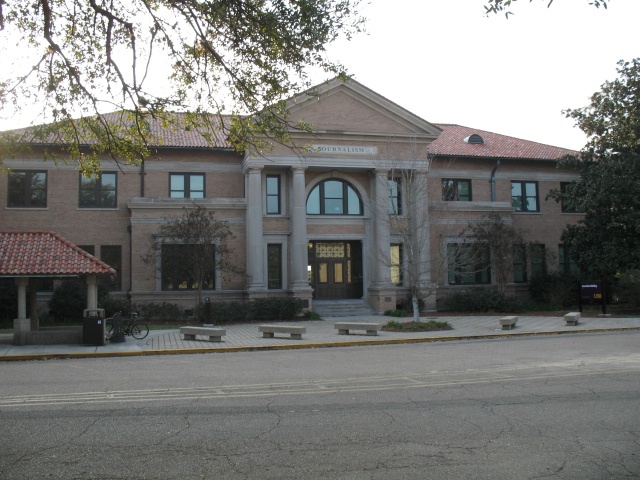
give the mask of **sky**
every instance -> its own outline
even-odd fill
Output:
[[[422,118],[432,123],[453,123],[561,147],[579,149],[587,142],[584,135],[561,110],[588,106],[591,95],[599,90],[603,83],[617,78],[617,61],[640,57],[640,0],[611,0],[607,10],[589,5],[590,0],[555,0],[548,9],[548,0],[520,1],[512,5],[509,20],[502,14],[485,17],[482,0],[372,0],[361,12],[367,19],[367,35],[360,35],[348,43],[342,42],[330,49],[333,58],[341,61],[356,80]]]
[[[484,16],[484,0],[364,0],[360,13],[367,18],[366,33],[358,35],[348,42],[340,41],[328,48],[330,58],[343,64],[356,80],[404,108],[432,123],[453,123],[566,148],[579,149],[587,142],[584,135],[561,110],[586,106],[590,97],[605,81],[617,78],[617,62],[640,56],[640,38],[637,25],[640,19],[640,0],[611,0],[607,10],[589,5],[589,0],[557,0],[547,9],[548,0],[520,0],[510,8],[514,14],[507,19],[501,14]],[[0,120],[0,130],[27,126],[31,119],[26,116]],[[317,84],[328,79],[319,74]]]

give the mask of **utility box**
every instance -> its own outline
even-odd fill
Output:
[[[85,309],[83,313],[83,345],[104,346],[106,333],[105,326],[105,314],[104,309],[97,309],[93,310]]]

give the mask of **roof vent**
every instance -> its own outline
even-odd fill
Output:
[[[464,139],[464,142],[471,144],[484,144],[484,140],[483,139],[480,135],[476,134],[472,134]]]

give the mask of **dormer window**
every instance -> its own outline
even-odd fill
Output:
[[[465,138],[464,137],[464,142],[471,144],[484,144],[484,140],[483,139],[480,135],[476,134],[473,134],[469,136]]]

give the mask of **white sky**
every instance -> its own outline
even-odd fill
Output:
[[[453,123],[567,148],[580,149],[587,140],[571,119],[566,119],[561,111],[568,108],[578,108],[588,105],[590,96],[606,81],[617,78],[616,65],[619,59],[629,60],[640,56],[640,0],[611,0],[607,10],[589,5],[589,0],[557,0],[547,9],[548,0],[520,0],[511,7],[513,14],[508,20],[502,14],[484,17],[483,0],[371,0],[371,4],[363,9],[368,33],[332,49],[333,57],[342,62],[357,81],[428,121],[435,123]]]
[[[331,58],[344,64],[356,80],[426,120],[435,123],[453,123],[558,146],[579,149],[586,141],[584,134],[560,113],[564,109],[586,106],[591,95],[600,89],[601,83],[617,78],[616,64],[619,59],[629,60],[640,55],[640,0],[611,0],[607,10],[589,5],[589,0],[557,0],[547,9],[548,0],[520,0],[510,8],[516,14],[507,19],[502,15],[484,16],[484,0],[371,0],[360,12],[368,19],[367,32],[347,42],[340,42],[330,48]],[[32,118],[0,119],[0,131],[27,125]],[[318,83],[327,79],[318,76]]]

